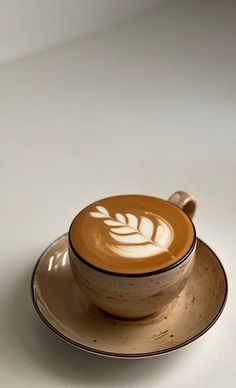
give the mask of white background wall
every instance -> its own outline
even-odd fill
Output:
[[[235,254],[236,206],[236,108],[236,4],[232,1],[180,0],[166,3],[143,17],[103,31],[55,49],[13,62],[0,68],[0,248],[0,367],[1,385],[5,388],[92,387],[113,388],[181,388],[232,388],[236,386],[235,352],[236,344],[236,263]],[[50,242],[69,228],[70,221],[81,208],[98,198],[119,193],[142,193],[166,198],[177,189],[186,189],[196,196],[199,204],[195,221],[199,236],[215,250],[224,264],[229,278],[230,292],[226,309],[214,327],[197,342],[179,352],[156,359],[132,361],[109,360],[92,356],[71,347],[57,338],[38,319],[31,303],[29,285],[32,269],[40,253]]]
[[[114,24],[143,12],[150,8],[159,4],[162,0],[56,0],[0,0],[0,63],[4,62],[23,55],[52,46],[76,37],[90,33],[95,30]]]

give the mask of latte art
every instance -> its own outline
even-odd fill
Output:
[[[194,228],[191,221],[185,213],[176,206],[167,201],[152,197],[139,195],[122,195],[103,199],[92,204],[81,211],[75,218],[71,225],[69,235],[71,246],[78,256],[80,258],[92,265],[111,272],[122,273],[129,273],[134,274],[155,271],[175,263],[187,253],[194,241]]]
[[[136,259],[160,254],[164,251],[168,251],[168,248],[172,240],[173,234],[172,228],[166,221],[154,214],[146,212],[144,216],[139,217],[131,213],[120,214],[122,213],[116,213],[114,217],[111,216],[106,208],[102,206],[96,206],[96,211],[90,213],[91,216],[95,218],[104,219],[102,221],[107,227],[107,231],[111,238],[111,242],[106,243],[107,248],[111,249],[115,253],[119,255],[133,259]],[[96,232],[96,230],[93,237],[96,244]],[[100,239],[98,239],[97,243],[101,244]]]

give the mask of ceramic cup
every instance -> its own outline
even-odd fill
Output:
[[[80,256],[72,244],[70,235],[71,227],[69,233],[69,255],[72,272],[80,288],[95,305],[104,311],[114,316],[126,319],[135,319],[142,318],[161,311],[164,307],[177,297],[184,287],[192,271],[195,257],[196,239],[196,233],[193,225],[194,234],[193,240],[186,254],[171,265],[155,271],[135,274],[125,273],[118,273],[105,270],[89,263]],[[171,203],[169,207],[173,209],[173,204],[179,207],[189,218],[193,217],[196,207],[196,201],[190,194],[181,191],[177,191],[166,202]]]

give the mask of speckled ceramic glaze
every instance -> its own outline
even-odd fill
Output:
[[[182,291],[193,269],[194,264],[196,241],[196,235],[194,227],[189,218],[187,218],[192,230],[192,239],[189,243],[188,250],[185,255],[172,264],[160,269],[155,270],[151,272],[139,273],[119,273],[105,270],[92,264],[79,255],[72,243],[71,234],[71,227],[69,234],[69,255],[72,271],[79,286],[94,304],[106,312],[118,317],[133,319],[141,318],[159,312]],[[173,212],[176,207],[173,203],[183,210],[177,210],[192,217],[195,209],[195,200],[188,194],[184,192],[177,192],[167,201],[162,201],[168,204],[169,210]]]
[[[195,253],[195,245],[192,251],[182,263],[168,270],[151,275],[139,276],[121,276],[103,272],[89,266],[77,258],[73,251],[69,248],[69,254],[72,271],[79,286],[90,299],[93,303],[103,310],[113,315],[124,318],[135,319],[150,315],[160,310],[182,291],[193,268]]]
[[[43,253],[35,267],[32,278],[32,296],[35,307],[42,320],[57,334],[63,339],[80,348],[91,352],[112,357],[127,358],[142,358],[158,355],[178,349],[204,334],[216,321],[223,309],[227,295],[227,282],[224,270],[219,260],[211,249],[201,241],[197,240],[196,256],[194,268],[185,287],[180,294],[159,313],[139,320],[121,320],[104,313],[89,300],[77,285],[72,274],[68,256],[68,236],[64,235],[58,239]]]

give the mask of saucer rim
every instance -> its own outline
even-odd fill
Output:
[[[224,278],[225,286],[225,291],[224,298],[220,307],[217,313],[212,321],[202,330],[197,334],[189,339],[179,344],[166,349],[155,351],[139,353],[123,353],[108,351],[101,350],[91,347],[82,344],[77,341],[71,339],[63,334],[58,330],[45,318],[43,314],[40,310],[36,301],[34,293],[34,281],[36,272],[39,264],[42,259],[47,251],[61,239],[66,236],[68,236],[68,232],[61,235],[46,247],[40,256],[35,265],[32,273],[30,286],[31,292],[31,298],[35,309],[39,317],[47,327],[63,340],[73,346],[80,349],[97,355],[114,358],[130,359],[145,358],[153,357],[169,353],[178,350],[200,338],[214,325],[221,315],[223,311],[227,301],[228,295],[228,281],[226,273],[223,265],[221,261],[214,251],[203,240],[198,237],[196,239],[196,244],[198,240],[204,245],[211,251],[215,258],[218,262],[222,270]]]

